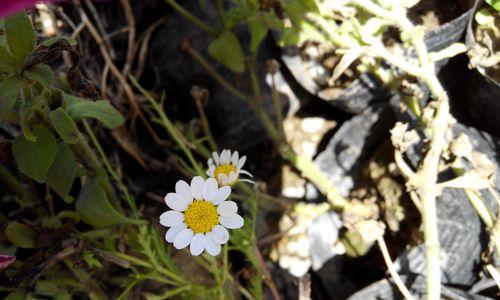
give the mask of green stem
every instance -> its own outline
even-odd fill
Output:
[[[233,95],[240,100],[246,101],[250,99],[249,96],[242,93],[237,89],[230,84],[224,77],[211,66],[211,64],[206,61],[205,58],[194,49],[188,45],[182,48],[206,71],[220,84],[229,92]]]
[[[136,265],[150,269],[156,270],[161,273],[171,278],[175,281],[181,283],[186,283],[186,280],[182,278],[173,272],[162,267],[158,266],[154,266],[148,262],[145,261],[135,257],[123,253],[117,252],[116,251],[115,255],[132,263]]]
[[[86,131],[92,141],[100,156],[108,172],[111,176],[116,182],[118,186],[124,195],[124,197],[132,211],[132,216],[136,218],[138,217],[138,210],[136,204],[134,200],[129,193],[128,190],[123,183],[119,175],[115,172],[108,159],[103,149],[86,120],[82,120]]]
[[[189,12],[181,6],[174,0],[165,0],[171,7],[190,22],[208,33],[208,34],[213,35],[217,35],[218,31],[195,16]]]
[[[78,143],[73,146],[73,147],[80,155],[83,159],[88,167],[96,171],[97,174],[102,174],[103,176],[102,184],[105,191],[112,204],[119,212],[123,213],[123,208],[121,207],[119,199],[116,194],[113,188],[105,171],[102,167],[101,164],[88,144],[83,135],[79,132],[79,138]]]
[[[0,164],[0,180],[4,182],[7,187],[12,191],[20,195],[24,194],[26,189],[18,179],[2,164]]]
[[[347,200],[338,193],[331,182],[328,179],[324,172],[318,169],[318,167],[309,159],[301,155],[297,155],[289,146],[283,146],[280,150],[281,155],[286,159],[292,163],[302,174],[302,176],[306,178],[310,181],[326,196],[333,208],[337,210],[341,210],[348,205]]]
[[[152,97],[150,93],[145,90],[136,80],[133,76],[130,76],[130,80],[134,85],[143,95],[149,102],[160,118],[161,121],[167,131],[184,153],[188,159],[198,175],[205,176],[205,171],[198,163],[194,158],[192,153],[190,150],[182,140],[180,134],[172,123],[166,115],[163,109],[153,97]]]

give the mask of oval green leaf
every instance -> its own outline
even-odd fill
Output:
[[[72,118],[60,107],[55,110],[50,112],[49,117],[53,126],[55,130],[59,135],[66,143],[73,144],[77,143],[79,139],[79,132],[77,127]]]
[[[15,245],[22,248],[36,248],[36,236],[33,230],[27,226],[16,221],[9,223],[5,230],[5,233],[10,242]]]
[[[41,84],[45,87],[49,87],[52,85],[53,79],[53,73],[49,66],[48,66],[44,64],[40,65],[37,65],[30,69],[24,72],[24,76],[29,79],[40,83]]]
[[[39,183],[43,183],[46,181],[47,173],[55,159],[57,152],[57,141],[50,131],[42,127],[38,126],[33,130],[37,138],[35,142],[30,141],[22,135],[20,135],[14,140],[12,150],[19,170],[24,174],[32,178]]]
[[[16,103],[19,95],[19,92],[22,86],[21,81],[17,78],[13,76],[8,78],[0,83],[0,99],[2,104],[1,107],[1,116],[5,115],[11,110],[12,110]]]
[[[75,157],[69,145],[64,143],[60,143],[58,149],[56,157],[54,162],[49,170],[47,174],[47,185],[51,188],[67,202],[72,202],[73,198],[70,196],[68,194],[73,184],[76,174],[77,165]]]
[[[232,32],[228,31],[224,31],[215,39],[209,44],[208,51],[212,58],[219,62],[226,67],[237,73],[241,73],[245,70],[244,59],[245,57],[238,39]]]
[[[94,227],[106,227],[119,224],[131,223],[134,220],[131,220],[119,213],[108,201],[105,191],[96,178],[88,178],[76,202],[76,210],[80,216],[82,221]]]
[[[125,121],[124,117],[107,101],[104,100],[94,101],[82,99],[77,97],[65,94],[64,97],[68,105],[67,113],[76,123],[83,118],[93,118],[99,120],[106,128],[110,129],[114,129],[122,125]]]
[[[23,67],[25,58],[32,52],[35,47],[36,41],[36,36],[33,27],[29,18],[26,13],[23,12],[13,15],[5,20],[5,30],[7,42],[10,50],[16,61],[17,67],[22,68]]]

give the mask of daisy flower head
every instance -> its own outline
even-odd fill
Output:
[[[219,188],[217,182],[214,178],[209,178],[205,180],[200,176],[195,176],[190,183],[180,180],[176,183],[175,192],[168,193],[165,198],[165,202],[170,209],[160,215],[160,224],[169,228],[166,233],[165,238],[167,242],[172,243],[175,248],[182,249],[189,246],[191,254],[195,256],[200,255],[205,249],[210,255],[215,256],[219,254],[221,250],[221,245],[226,243],[229,239],[229,233],[227,229],[234,229],[241,228],[244,223],[243,218],[237,214],[238,208],[236,202],[226,200],[231,192],[231,188],[227,186]]]
[[[250,173],[242,168],[246,161],[246,156],[239,157],[238,151],[231,152],[230,150],[225,149],[219,155],[216,151],[212,153],[212,157],[208,161],[208,168],[206,172],[208,176],[212,177],[216,179],[220,186],[232,186],[238,181],[243,181],[247,182],[254,183],[252,180],[239,178],[241,174],[247,175],[253,177]]]

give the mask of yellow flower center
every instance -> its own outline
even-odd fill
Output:
[[[202,201],[194,200],[188,207],[185,212],[185,221],[188,227],[193,230],[194,234],[201,233],[205,233],[211,231],[214,226],[218,224],[219,220],[218,214],[215,206],[210,202],[202,200]]]
[[[231,172],[235,172],[236,174],[236,167],[231,164],[224,164],[217,166],[214,172],[214,177],[219,181],[220,185],[221,183],[219,180],[219,175],[221,174],[225,174],[229,179],[229,175]]]

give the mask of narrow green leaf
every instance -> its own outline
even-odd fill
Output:
[[[15,77],[11,77],[0,83],[0,99],[2,103],[1,108],[0,115],[2,116],[6,115],[9,111],[13,109],[17,101],[21,87],[22,86],[21,81]]]
[[[79,136],[79,132],[77,127],[73,120],[63,109],[64,108],[60,107],[55,110],[49,113],[49,117],[54,128],[61,138],[66,142],[70,144],[74,144],[78,142]]]
[[[18,67],[23,68],[25,58],[32,52],[35,47],[36,40],[36,36],[33,27],[29,18],[26,13],[22,12],[14,15],[10,17],[5,20],[5,30],[7,42],[9,47],[10,51],[16,60]]]
[[[94,227],[105,227],[120,224],[130,223],[130,220],[118,212],[108,201],[105,191],[96,178],[88,178],[88,179],[81,192],[76,202],[76,210],[80,216],[82,221]]]
[[[80,121],[83,118],[93,118],[98,120],[106,127],[110,129],[114,129],[122,125],[125,121],[124,117],[107,101],[103,100],[96,101],[86,100],[76,97],[65,94],[64,97],[68,105],[67,114],[76,122]]]
[[[5,233],[10,242],[15,245],[22,248],[36,248],[36,236],[33,230],[27,226],[16,221],[9,224],[5,230]]]
[[[14,140],[12,150],[19,170],[24,174],[32,178],[39,183],[43,183],[46,181],[47,173],[55,159],[57,152],[57,143],[55,138],[50,131],[42,127],[38,126],[33,130],[37,138],[35,142],[30,141],[22,135],[19,136]]]
[[[31,69],[24,72],[24,76],[29,79],[40,83],[41,84],[45,87],[49,87],[52,85],[53,79],[53,73],[49,66],[43,64],[41,65],[37,65],[32,68]]]
[[[47,185],[51,188],[67,202],[72,202],[73,198],[70,196],[68,194],[71,189],[75,178],[77,166],[75,157],[69,145],[65,143],[60,143],[59,145],[57,154],[53,164],[52,165],[47,174]]]
[[[236,36],[232,32],[228,31],[224,31],[215,39],[209,44],[208,51],[211,56],[226,67],[237,73],[241,73],[245,70],[244,59],[245,57],[240,44]]]
[[[262,18],[260,18],[256,17],[256,18],[251,19],[248,24],[249,29],[251,36],[250,52],[251,51],[255,51],[265,37],[267,33],[268,29],[266,24]]]

